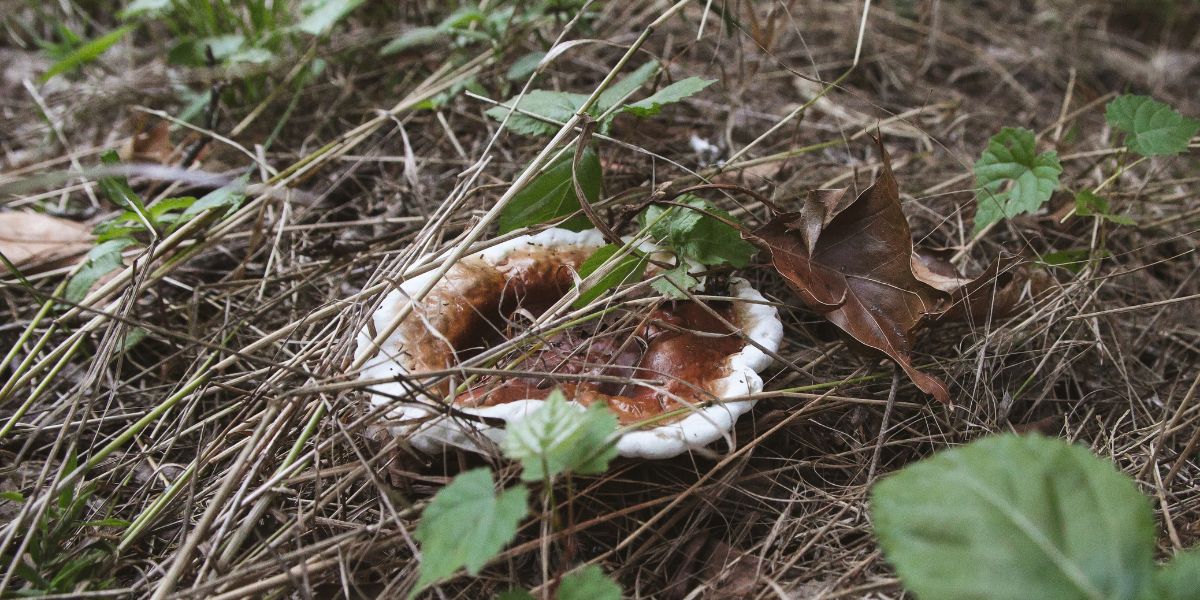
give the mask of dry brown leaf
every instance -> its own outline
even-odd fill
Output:
[[[16,266],[24,271],[32,271],[47,268],[66,260],[82,255],[92,248],[93,240],[90,227],[76,222],[39,213],[14,211],[0,213],[0,252]],[[0,272],[7,274],[7,269],[0,266]]]
[[[136,120],[134,125],[135,133],[120,150],[119,155],[124,162],[147,162],[161,164],[170,164],[173,160],[175,152],[169,136],[169,122],[157,119],[153,124],[149,124],[149,115],[142,115],[142,118]]]
[[[800,212],[782,213],[745,238],[769,253],[774,267],[808,306],[818,311],[857,342],[887,355],[899,364],[919,388],[943,402],[950,403],[949,391],[941,380],[914,368],[910,354],[915,330],[929,316],[939,314],[948,294],[915,277],[910,258],[913,248],[909,226],[900,206],[898,187],[881,141],[877,140],[884,164],[874,184],[848,204],[841,195],[826,191],[809,196]]]

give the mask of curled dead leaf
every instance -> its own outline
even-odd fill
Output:
[[[936,315],[947,298],[946,293],[915,276],[909,257],[913,254],[912,234],[900,206],[898,186],[882,143],[877,140],[884,164],[874,183],[851,202],[845,202],[844,192],[823,190],[808,196],[801,211],[777,214],[763,226],[744,237],[770,254],[771,262],[806,305],[819,312],[857,342],[892,358],[921,390],[948,404],[950,391],[940,379],[914,368],[910,354],[916,329],[928,316]]]
[[[27,272],[31,272],[51,268],[86,253],[92,247],[93,238],[90,227],[76,222],[35,212],[14,211],[0,213],[0,252],[17,267]],[[7,275],[7,269],[0,265],[0,271]]]

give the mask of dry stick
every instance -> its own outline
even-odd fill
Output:
[[[251,442],[246,444],[237,458],[228,470],[224,481],[214,497],[210,501],[200,521],[190,533],[183,545],[175,554],[171,568],[159,583],[150,600],[162,600],[172,593],[178,580],[190,563],[191,556],[214,521],[224,504],[240,480],[242,471],[251,456],[261,437],[273,419],[277,410],[273,404],[268,407],[251,437]]]
[[[1190,457],[1200,440],[1200,427],[1198,427],[1189,440],[1184,449],[1179,455],[1166,476],[1165,481],[1170,482],[1174,480],[1175,476],[1186,460]],[[1196,396],[1198,387],[1200,389],[1200,374],[1198,374],[1181,402],[1181,406],[1190,405]]]
[[[894,365],[892,383],[882,419],[879,433],[868,472],[867,479],[867,485],[870,485],[873,481],[884,443],[885,434],[888,427],[890,417],[895,403],[899,381],[899,372]]]
[[[1200,299],[1200,293],[1186,296],[1130,306],[1070,316],[1065,319],[1071,321],[1084,319],[1103,315],[1128,312],[1158,306]]]

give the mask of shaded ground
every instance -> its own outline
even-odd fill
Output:
[[[1192,116],[1200,113],[1200,8],[1188,2],[929,2],[872,5],[859,64],[839,86],[791,122],[781,120],[851,66],[863,7],[856,3],[784,2],[691,4],[652,33],[642,48],[668,65],[668,81],[698,74],[720,82],[650,121],[618,120],[601,149],[607,197],[642,194],[708,165],[688,141],[695,135],[730,157],[782,122],[739,158],[754,160],[722,175],[786,204],[807,188],[868,184],[878,163],[866,134],[880,128],[892,157],[909,221],[924,245],[955,250],[970,273],[1001,253],[1074,258],[1067,266],[1039,267],[1055,281],[1051,295],[998,322],[939,329],[920,341],[916,361],[950,381],[955,406],[937,406],[884,364],[849,353],[828,325],[802,307],[770,271],[752,267],[743,274],[784,306],[785,356],[814,375],[777,367],[767,375],[768,397],[737,425],[738,446],[655,463],[620,459],[604,477],[575,478],[566,527],[551,540],[553,570],[595,560],[633,597],[898,597],[903,594],[870,535],[865,499],[872,481],[935,450],[999,430],[1037,430],[1077,441],[1114,460],[1155,500],[1163,552],[1200,540],[1200,470],[1195,443],[1200,436],[1200,340],[1195,301],[1162,302],[1200,294],[1196,155],[1149,160],[1105,186],[1115,209],[1136,219],[1134,227],[1068,216],[1073,191],[1098,186],[1116,171],[1114,134],[1103,121],[1103,104],[1118,92],[1148,93]],[[139,141],[134,154],[176,166],[194,153],[197,170],[232,177],[251,167],[252,192],[239,210],[183,234],[127,251],[130,276],[82,318],[37,317],[42,297],[62,281],[66,268],[0,284],[0,349],[10,353],[1,373],[0,486],[31,501],[0,503],[6,536],[36,521],[36,498],[48,498],[77,455],[92,493],[77,520],[111,518],[134,522],[132,528],[74,527],[49,554],[74,559],[96,548],[81,580],[140,597],[169,584],[179,596],[396,596],[417,578],[411,532],[422,504],[457,471],[487,462],[503,477],[516,476],[512,464],[468,455],[424,456],[375,434],[360,391],[343,384],[356,331],[383,290],[427,250],[454,245],[549,139],[503,134],[482,112],[520,88],[504,76],[518,56],[550,47],[575,10],[514,29],[494,51],[485,44],[415,49],[381,58],[378,49],[404,30],[441,21],[446,11],[430,2],[360,6],[324,40],[299,35],[280,41],[264,64],[169,67],[163,57],[180,36],[167,21],[145,23],[96,62],[41,86],[35,78],[53,63],[30,42],[63,22],[94,37],[117,26],[112,7],[16,7],[6,13],[0,104],[0,186],[98,161],[98,154],[163,120],[146,109],[181,115],[223,136],[201,148],[202,135],[177,125],[168,132],[175,155],[147,155],[156,145]],[[971,163],[1002,126],[1026,126],[1063,159],[1063,189],[1040,215],[1020,217],[973,238]],[[552,63],[535,87],[589,93],[642,31],[667,9],[658,2],[599,4],[565,36],[612,42],[576,46]],[[531,519],[508,550],[477,578],[462,577],[440,588],[445,597],[475,598],[541,583],[541,524]],[[74,179],[27,186],[0,199],[10,209],[31,207],[93,225],[115,211],[96,186]],[[208,190],[133,177],[132,186],[147,200]],[[714,194],[708,197],[749,222],[765,217],[763,206]],[[207,91],[222,84],[222,103],[209,120]],[[133,346],[121,343],[132,326],[149,333]],[[461,175],[486,160],[476,179]]]

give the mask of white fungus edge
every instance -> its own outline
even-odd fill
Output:
[[[431,405],[439,402],[396,381],[370,385],[371,402],[374,407],[391,406],[386,414],[388,428],[393,435],[404,436],[414,448],[433,454],[451,446],[475,452],[486,452],[492,443],[499,444],[504,438],[505,430],[464,419],[440,415]],[[712,443],[731,431],[736,420],[756,404],[756,399],[712,403],[677,421],[651,428],[626,432],[616,443],[620,456],[652,459],[669,458]],[[764,303],[766,299],[743,278],[730,278],[732,297],[747,301],[734,303],[735,321],[751,341],[773,353],[780,347],[783,330],[776,307]],[[714,395],[722,399],[757,393],[762,390],[763,382],[758,373],[770,366],[772,358],[755,344],[747,344],[741,351],[727,358],[728,375],[713,383]],[[513,252],[533,246],[576,246],[598,248],[606,243],[597,230],[577,232],[552,228],[536,234],[515,238],[469,256],[495,266]],[[435,273],[431,272],[408,279],[386,296],[372,317],[376,331],[384,330],[409,298],[430,282]],[[394,334],[383,342],[381,352],[363,367],[360,380],[390,378],[407,371],[400,355],[393,359],[386,350],[400,348],[405,340]],[[464,413],[514,423],[539,407],[542,400],[520,400],[495,406],[457,409]],[[370,335],[365,328],[357,336],[356,360],[375,351]],[[427,403],[397,402],[393,398],[415,396]],[[654,244],[641,243],[639,249],[650,254],[658,249]]]

